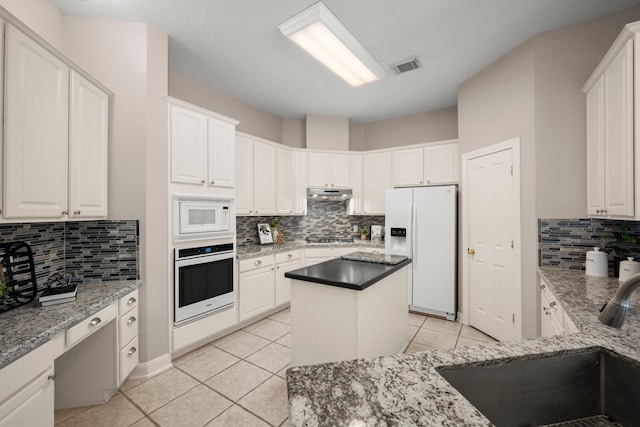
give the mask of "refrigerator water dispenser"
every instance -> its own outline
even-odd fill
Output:
[[[390,227],[390,237],[388,237],[389,245],[388,249],[395,251],[400,251],[405,252],[407,249],[407,232],[406,228]]]

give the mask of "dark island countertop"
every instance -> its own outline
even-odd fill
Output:
[[[407,259],[395,265],[339,259],[334,259],[285,273],[285,277],[298,280],[323,284],[355,290],[363,290],[411,263],[411,259]]]

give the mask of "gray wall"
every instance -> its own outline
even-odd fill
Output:
[[[536,274],[537,258],[537,218],[541,216],[555,218],[584,216],[586,201],[585,118],[585,98],[580,89],[625,23],[640,20],[640,8],[634,8],[616,14],[546,32],[533,37],[460,85],[458,95],[458,122],[461,154],[518,136],[521,138],[522,274],[523,337],[536,336],[538,323]]]
[[[237,130],[280,143],[283,143],[283,119],[266,111],[260,109],[231,96],[216,88],[209,86],[174,69],[169,69],[169,95],[224,115],[240,121]]]
[[[364,150],[371,150],[452,139],[456,139],[458,135],[458,115],[456,106],[444,109],[418,113],[406,116],[373,122],[364,124]]]

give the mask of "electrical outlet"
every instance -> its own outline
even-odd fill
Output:
[[[357,225],[353,225],[352,227],[352,231],[355,233],[359,232],[358,231],[358,227]]]

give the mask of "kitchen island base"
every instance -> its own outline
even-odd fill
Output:
[[[405,266],[363,290],[357,290],[300,280],[291,280],[291,332],[292,366],[296,366],[396,354],[404,351],[408,343],[407,330],[408,318],[406,282],[409,268]]]

